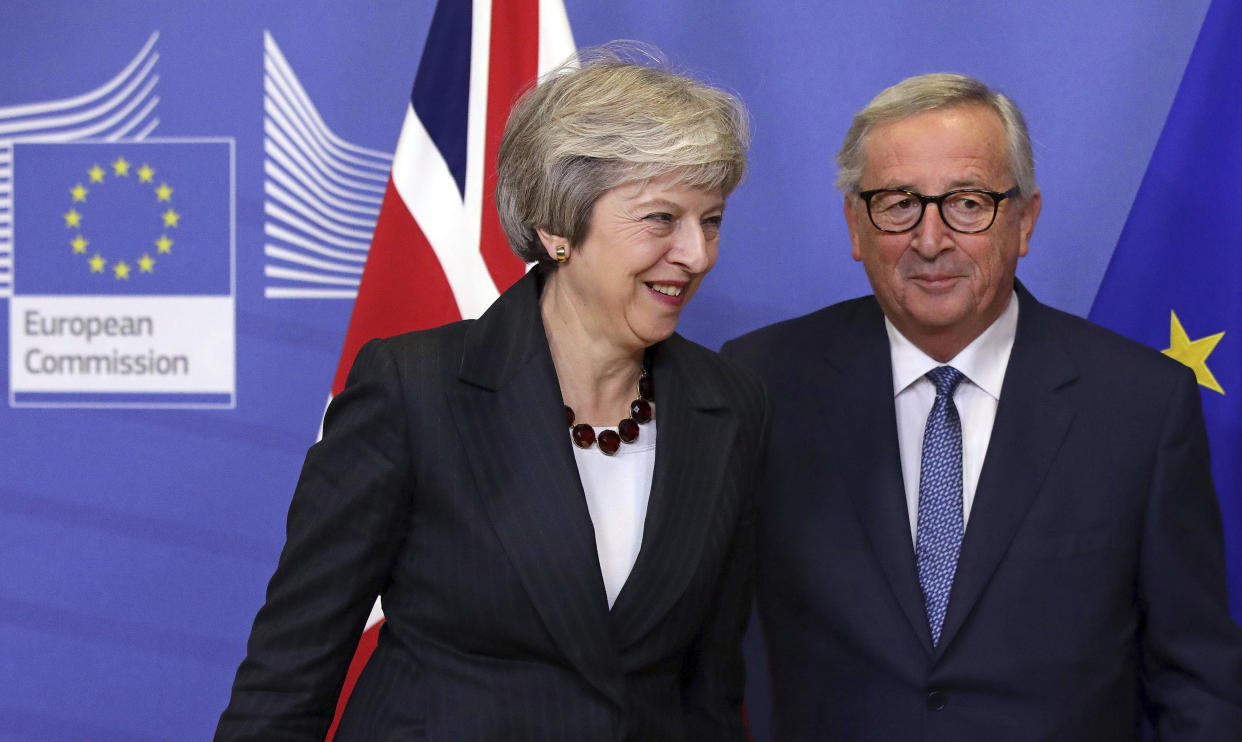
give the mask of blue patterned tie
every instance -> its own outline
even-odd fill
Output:
[[[916,534],[917,566],[933,643],[938,645],[944,621],[963,536],[962,453],[962,435],[959,415],[953,401],[954,391],[964,376],[952,366],[940,366],[925,374],[936,386],[936,396],[927,421],[923,439]]]

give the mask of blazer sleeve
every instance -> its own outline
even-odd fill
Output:
[[[330,724],[344,676],[376,596],[383,591],[395,557],[407,532],[411,487],[403,391],[396,365],[381,341],[371,341],[359,351],[344,391],[333,400],[325,417],[323,439],[308,452],[288,514],[286,542],[249,638],[246,657],[238,669],[229,704],[220,719],[215,740],[322,740]]]
[[[1145,692],[1161,742],[1207,742],[1211,740],[1242,740],[1242,631],[1229,615],[1221,515],[1211,476],[1208,443],[1197,384],[1187,368],[1170,400],[1154,463],[1141,550],[1138,583],[1142,622],[1140,628]]]
[[[746,496],[725,566],[721,573],[713,604],[716,608],[697,636],[687,655],[682,675],[683,703],[685,709],[687,739],[696,742],[747,742],[749,738],[744,712],[745,672],[743,652],[743,640],[752,609],[756,570],[756,527],[759,475],[767,444],[769,410],[763,386],[756,380],[758,410],[743,424],[755,424],[759,432],[757,448],[750,452],[752,464],[747,470]]]

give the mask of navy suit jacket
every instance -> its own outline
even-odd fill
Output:
[[[1228,614],[1222,530],[1195,378],[1186,367],[1074,316],[1040,305],[1020,286],[1017,333],[962,548],[940,643],[933,649],[917,574],[899,457],[889,348],[881,311],[874,297],[852,300],[751,333],[726,345],[723,352],[760,371],[771,391],[773,430],[759,520],[759,613],[770,665],[773,739],[977,742],[1135,742],[1149,721],[1164,742],[1242,740],[1242,638]]]
[[[352,695],[335,739],[346,740],[693,740],[744,740],[741,645],[753,588],[754,502],[767,411],[762,385],[751,375],[728,366],[718,356],[675,335],[649,351],[656,392],[659,440],[641,552],[611,611],[608,607],[592,527],[569,440],[559,388],[539,313],[539,277],[532,270],[479,319],[370,343],[359,353],[345,390],[327,412],[323,440],[310,450],[290,509],[286,544],[215,737],[219,740],[322,740],[358,636],[376,595],[381,595],[387,619],[377,646]]]

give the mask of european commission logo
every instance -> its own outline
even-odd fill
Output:
[[[0,255],[11,266],[0,286],[9,296],[9,405],[19,407],[231,407],[235,404],[234,143],[230,138],[150,138],[156,125],[154,34],[135,59],[103,87],[73,99],[0,108],[0,133],[14,137],[0,144],[11,177],[0,181],[0,243]]]
[[[15,294],[21,295],[205,295],[230,293],[230,196],[231,144],[225,140],[150,140],[143,142],[78,142],[59,144],[20,143],[14,146],[14,185]]]

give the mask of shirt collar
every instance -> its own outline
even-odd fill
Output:
[[[941,365],[950,365],[962,372],[967,379],[995,399],[999,399],[1005,373],[1016,334],[1018,311],[1018,296],[1013,292],[1004,311],[989,327],[946,364],[942,364],[926,354],[909,340],[885,317],[884,323],[889,339],[895,397],[928,372]]]

